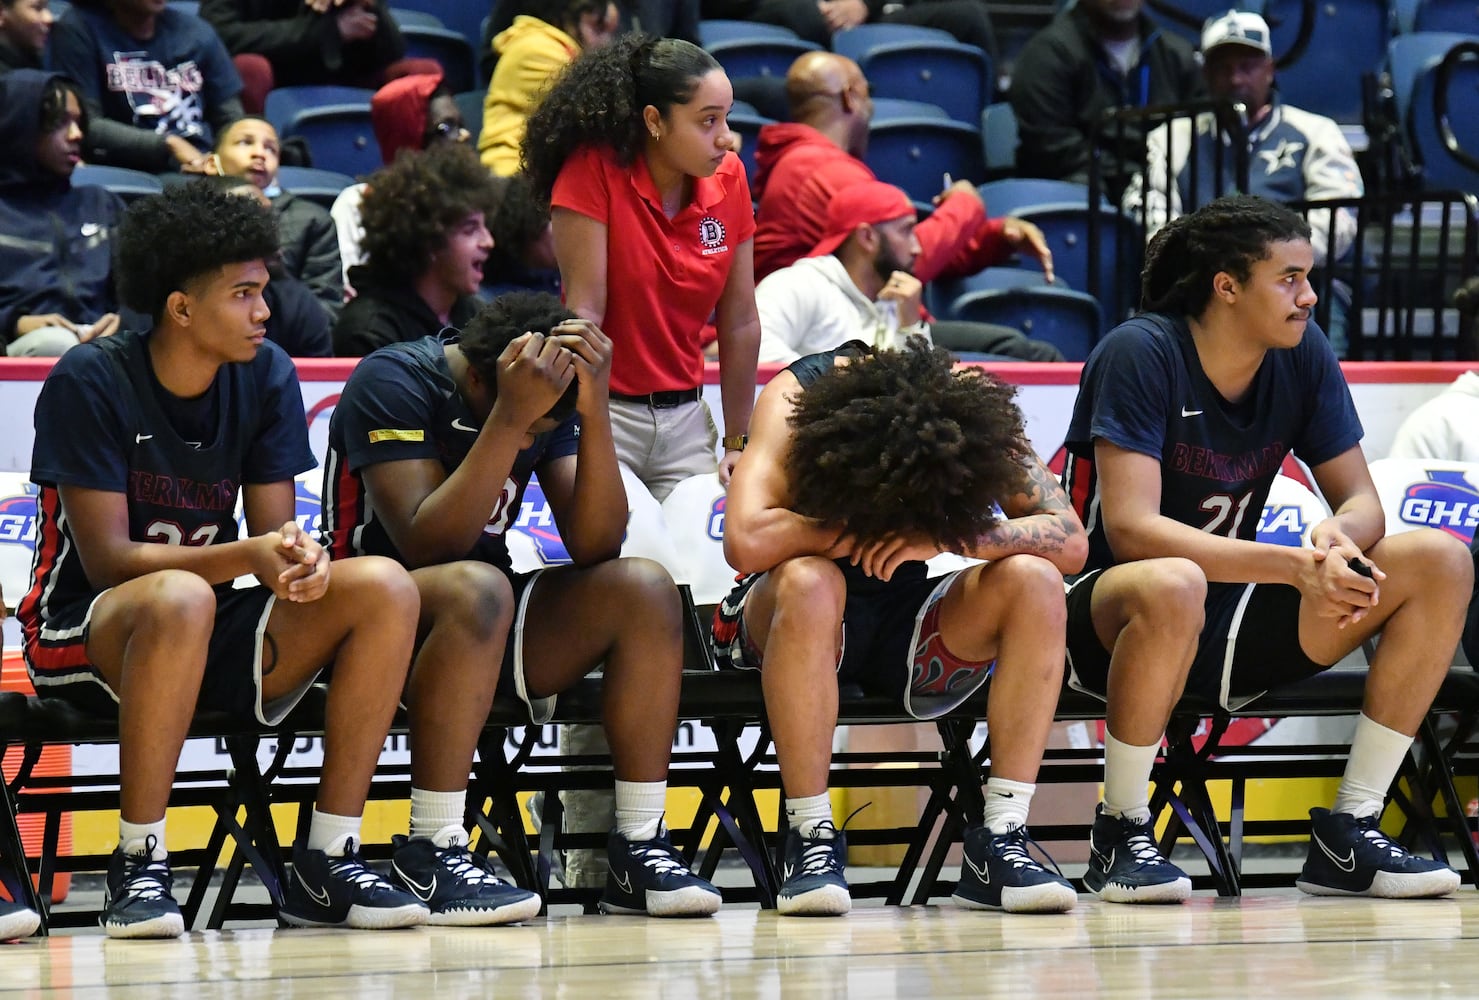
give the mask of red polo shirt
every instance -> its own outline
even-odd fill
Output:
[[[609,147],[588,146],[577,151],[564,164],[553,187],[552,206],[573,210],[607,225],[607,302],[601,329],[613,340],[611,389],[629,395],[702,386],[704,367],[700,334],[717,304],[728,277],[735,250],[754,235],[753,209],[742,163],[736,154],[728,154],[713,177],[695,179],[692,200],[672,220],[666,218],[644,157],[639,155],[630,167],[621,167]]]

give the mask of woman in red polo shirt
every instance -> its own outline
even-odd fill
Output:
[[[550,199],[555,252],[569,308],[600,325],[614,342],[611,382],[611,417],[617,453],[660,502],[682,479],[713,471],[716,430],[701,394],[704,373],[701,333],[712,314],[717,328],[726,437],[718,474],[726,484],[743,444],[753,404],[759,325],[754,299],[752,202],[727,116],[734,99],[727,76],[709,53],[686,41],[629,35],[602,49],[583,53],[560,77],[529,120],[521,153],[536,195]]]

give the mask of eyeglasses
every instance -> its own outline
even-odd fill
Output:
[[[460,143],[467,141],[470,137],[470,131],[459,122],[443,121],[434,124],[430,130],[429,138],[441,140],[449,140]]]

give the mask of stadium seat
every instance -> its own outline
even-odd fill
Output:
[[[456,93],[454,98],[463,121],[463,125],[469,130],[472,147],[477,148],[483,121],[486,91],[473,89]]]
[[[1408,130],[1415,156],[1422,164],[1423,188],[1431,191],[1446,190],[1479,191],[1479,121],[1474,114],[1479,86],[1479,40],[1470,40],[1450,49],[1441,61],[1428,63],[1417,75],[1408,112]]]
[[[200,4],[197,0],[169,0],[168,6],[171,8],[183,13],[198,17]]]
[[[328,210],[343,189],[355,183],[354,178],[348,175],[329,170],[309,167],[281,166],[278,172],[278,184],[286,191],[298,197],[316,203]]]
[[[397,27],[403,29],[409,26],[440,28],[447,27],[438,15],[429,11],[417,10],[392,5],[388,10]]]
[[[397,11],[406,10],[428,13],[439,19],[440,24],[462,36],[475,51],[480,47],[482,22],[489,16],[490,4],[464,0],[395,0],[392,8]]]
[[[896,98],[938,104],[955,120],[978,129],[983,109],[991,102],[995,89],[992,62],[982,49],[952,41],[912,41],[876,45],[861,54],[856,60],[868,81],[871,93],[877,98]]]
[[[375,91],[368,89],[336,85],[304,85],[273,88],[266,97],[263,116],[281,136],[285,136],[295,117],[303,110],[333,105],[363,104],[367,109]]]
[[[935,118],[948,121],[952,120],[949,114],[937,104],[919,101],[893,98],[875,97],[873,101],[873,121],[901,118]]]
[[[1413,30],[1419,32],[1449,32],[1473,34],[1479,33],[1479,8],[1470,0],[1418,0],[1413,15]]]
[[[869,141],[865,161],[878,177],[905,190],[912,200],[928,202],[943,189],[944,174],[949,174],[952,180],[977,180],[984,172],[979,130],[954,121],[931,118],[904,118],[873,122],[869,131]]]
[[[746,111],[737,107],[732,109],[727,118],[728,127],[739,136],[741,141],[739,155],[745,168],[746,174],[752,185],[756,172],[756,155],[758,148],[758,131],[767,124],[774,124],[774,121],[752,110]]]
[[[1448,532],[1466,543],[1472,542],[1479,519],[1479,464],[1438,460],[1385,458],[1369,463],[1369,469],[1386,517],[1386,534],[1391,535],[1421,527],[1434,527]]]
[[[406,57],[435,59],[442,67],[446,84],[453,94],[473,89],[476,73],[476,58],[473,44],[456,30],[450,28],[415,25],[401,25],[401,33],[406,43]]]
[[[1099,303],[1089,294],[1040,283],[1036,285],[983,290],[969,293],[954,302],[954,318],[963,321],[990,323],[1016,328],[1034,339],[1050,342],[1061,351],[1067,361],[1084,361],[1092,349],[1104,325]]]
[[[699,22],[699,38],[702,46],[708,50],[711,45],[738,40],[763,39],[800,40],[798,36],[789,28],[783,26],[743,20],[719,19],[704,19]]]
[[[373,172],[382,165],[380,148],[374,134],[369,103],[360,104],[339,104],[304,109],[297,114],[282,133],[283,139],[300,135],[308,144],[313,165],[319,168],[359,177]]]
[[[1138,300],[1141,242],[1138,226],[1124,217],[1112,206],[1100,205],[1092,220],[1089,207],[1077,201],[1023,206],[1014,212],[1017,217],[1033,222],[1042,230],[1052,252],[1055,273],[1060,274],[1070,288],[1086,291],[1100,301],[1106,331],[1126,317]],[[1089,249],[1091,221],[1097,227],[1098,240],[1097,257],[1091,262]],[[1024,257],[1023,266],[1037,268],[1037,261]]]
[[[1467,34],[1451,32],[1418,32],[1394,37],[1388,44],[1384,68],[1390,80],[1397,113],[1404,130],[1408,120],[1412,91],[1418,75],[1425,66],[1439,62],[1449,49],[1465,41],[1479,41],[1479,34]]]
[[[980,185],[978,190],[986,206],[988,215],[992,217],[1014,214],[1018,209],[1031,205],[1073,203],[1088,206],[1088,185],[1068,181],[1034,178],[1003,178]]]
[[[1361,123],[1363,114],[1362,73],[1378,71],[1392,33],[1392,15],[1387,0],[1344,0],[1340,3],[1307,3],[1303,0],[1266,0],[1262,13],[1269,23],[1276,62],[1276,79],[1282,100],[1300,108],[1329,117],[1341,123]],[[1309,41],[1292,63],[1284,64],[1306,27]],[[1313,20],[1306,26],[1302,23],[1307,12]]]
[[[901,43],[912,43],[955,42],[954,36],[941,29],[911,24],[878,22],[861,24],[833,35],[831,46],[833,51],[860,63],[863,55],[877,46]]]
[[[815,44],[795,38],[756,36],[723,40],[704,46],[721,65],[730,78],[765,77],[783,79],[795,59],[805,52],[821,50]]]
[[[1039,270],[1012,266],[986,267],[977,273],[957,278],[938,279],[926,285],[924,293],[924,305],[934,315],[944,319],[957,319],[956,303],[971,293],[982,291],[1046,285],[1045,275]],[[1058,287],[1067,287],[1066,282],[1058,281]]]
[[[1009,177],[1015,172],[1017,149],[1019,142],[1017,121],[1010,103],[1004,101],[989,104],[982,110],[981,127],[986,173],[987,178]]]
[[[1206,20],[1235,6],[1242,7],[1231,0],[1148,0],[1142,10],[1156,24],[1189,42],[1195,48],[1200,48],[1202,27]]]
[[[83,164],[76,167],[72,176],[72,184],[77,185],[103,186],[127,201],[148,195],[162,193],[164,189],[161,181],[156,175],[121,167]]]

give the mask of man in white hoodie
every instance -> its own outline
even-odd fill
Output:
[[[869,180],[838,191],[829,202],[824,235],[808,256],[767,276],[756,286],[755,297],[761,325],[760,362],[787,364],[801,356],[832,350],[851,340],[860,340],[876,349],[901,348],[906,337],[918,333],[952,349],[999,356],[1002,360],[1056,361],[1063,357],[1051,344],[1032,340],[1009,328],[976,323],[949,322],[949,335],[934,329],[921,303],[923,285],[910,271],[921,247],[915,235],[916,209],[904,191],[892,185]]]

